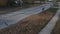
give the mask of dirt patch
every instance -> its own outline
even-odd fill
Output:
[[[46,12],[43,12],[39,14],[34,15],[27,17],[24,19],[20,21],[16,24],[12,25],[7,28],[3,29],[0,30],[0,34],[38,34],[39,31],[40,33],[40,31],[49,21],[53,16],[55,13],[48,11],[44,11]]]
[[[51,33],[52,34],[60,34],[60,16],[54,28]]]

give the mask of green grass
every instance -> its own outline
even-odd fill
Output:
[[[51,8],[47,10],[50,12],[55,13],[58,9],[59,8]]]

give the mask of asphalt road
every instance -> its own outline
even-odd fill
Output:
[[[23,19],[29,16],[40,13],[44,10],[42,10],[43,6],[45,11],[46,10],[52,6],[52,5],[53,4],[49,3],[47,4],[46,4],[34,7],[30,8],[24,9],[14,12],[7,14],[0,15],[0,29],[10,26],[12,24],[14,24]]]

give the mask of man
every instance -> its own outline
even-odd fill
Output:
[[[42,6],[42,10],[44,11],[44,6]]]

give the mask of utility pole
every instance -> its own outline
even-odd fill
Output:
[[[46,3],[48,0],[45,0]]]
[[[24,1],[20,0],[20,5],[22,9],[23,2]]]
[[[52,0],[53,4],[56,5],[58,3],[56,1],[58,0]]]
[[[32,2],[33,4],[35,0],[32,0]]]

